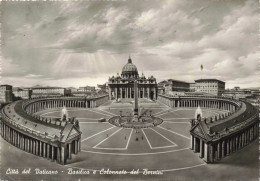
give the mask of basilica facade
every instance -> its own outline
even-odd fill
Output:
[[[138,92],[138,98],[146,98],[154,100],[158,99],[157,98],[157,84],[156,80],[153,76],[146,78],[143,73],[140,77],[137,68],[132,62],[131,58],[129,57],[127,64],[123,67],[121,75],[121,77],[118,73],[117,76],[115,76],[109,77],[108,87],[109,89],[109,98],[110,100],[115,99],[129,99],[134,98],[134,81],[137,80],[138,86],[137,90]]]

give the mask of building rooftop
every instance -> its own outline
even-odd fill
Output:
[[[184,83],[190,84],[189,83],[184,81],[172,79],[168,79],[168,83],[169,81],[173,82],[177,82]]]
[[[11,90],[15,91],[19,91],[24,90],[19,87],[13,87],[13,89]]]
[[[164,80],[158,83],[159,85],[168,83],[168,81],[166,80]]]
[[[58,87],[51,87],[45,86],[47,87],[33,87],[30,89],[64,89],[66,88]]]
[[[12,87],[12,85],[5,84],[1,84],[3,85],[0,85],[0,87],[4,87],[7,86]]]
[[[215,81],[220,82],[225,84],[226,83],[222,81],[217,79],[198,79],[196,80],[195,81],[195,82],[199,82],[210,81]]]

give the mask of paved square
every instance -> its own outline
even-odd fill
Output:
[[[43,158],[29,154],[7,143],[1,139],[1,144],[5,144],[2,154],[4,158],[3,163],[7,167],[14,164],[9,161],[14,159],[7,159],[10,157],[19,159],[18,156],[26,156],[28,159],[22,163],[16,163],[17,167],[22,168],[26,167],[35,168],[39,167],[46,168],[54,168],[64,172],[67,168],[91,170],[99,170],[103,168],[113,170],[125,170],[130,171],[134,169],[141,169],[146,168],[150,170],[163,170],[163,176],[146,176],[138,175],[138,179],[169,179],[173,178],[177,179],[186,180],[191,178],[198,179],[206,179],[210,177],[215,180],[220,178],[235,179],[246,178],[253,179],[258,178],[257,160],[258,152],[257,140],[253,143],[215,164],[207,164],[196,154],[190,149],[190,121],[194,116],[196,108],[176,108],[172,109],[162,104],[154,102],[144,102],[140,102],[141,114],[145,113],[154,115],[164,119],[163,123],[158,126],[150,128],[138,130],[119,127],[112,125],[108,122],[99,122],[100,117],[108,119],[121,113],[123,115],[131,113],[133,111],[131,102],[120,102],[122,103],[110,102],[105,104],[97,108],[90,109],[74,108],[68,108],[69,117],[75,117],[79,120],[82,133],[81,144],[82,150],[77,156],[73,155],[73,159],[68,161],[68,164],[64,166],[51,162]],[[37,113],[44,117],[61,117],[61,108],[59,109],[48,109]],[[203,115],[207,116],[217,114],[221,112],[214,109],[202,109]],[[135,180],[137,177],[129,175],[125,177],[114,175],[110,179],[119,179],[126,178]],[[66,175],[66,177],[75,179],[83,177],[82,175]],[[97,177],[93,175],[87,178],[108,179],[105,175]],[[7,176],[10,180],[17,177],[13,176]],[[212,176],[211,173],[218,173],[222,174]],[[53,179],[57,177],[52,175]],[[27,176],[21,176],[25,179]],[[29,161],[34,159],[34,162]]]

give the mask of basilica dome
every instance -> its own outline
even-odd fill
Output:
[[[137,78],[138,76],[138,72],[137,68],[132,62],[131,58],[129,56],[128,63],[125,65],[124,66],[122,70],[122,76],[125,77],[133,77]]]
[[[137,68],[132,62],[131,58],[129,56],[128,63],[125,65],[124,66],[122,70],[122,74],[124,72],[138,72]]]

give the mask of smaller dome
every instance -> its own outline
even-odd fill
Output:
[[[142,72],[141,79],[145,79],[145,77],[143,73]]]
[[[147,79],[154,80],[156,79],[152,76]]]

